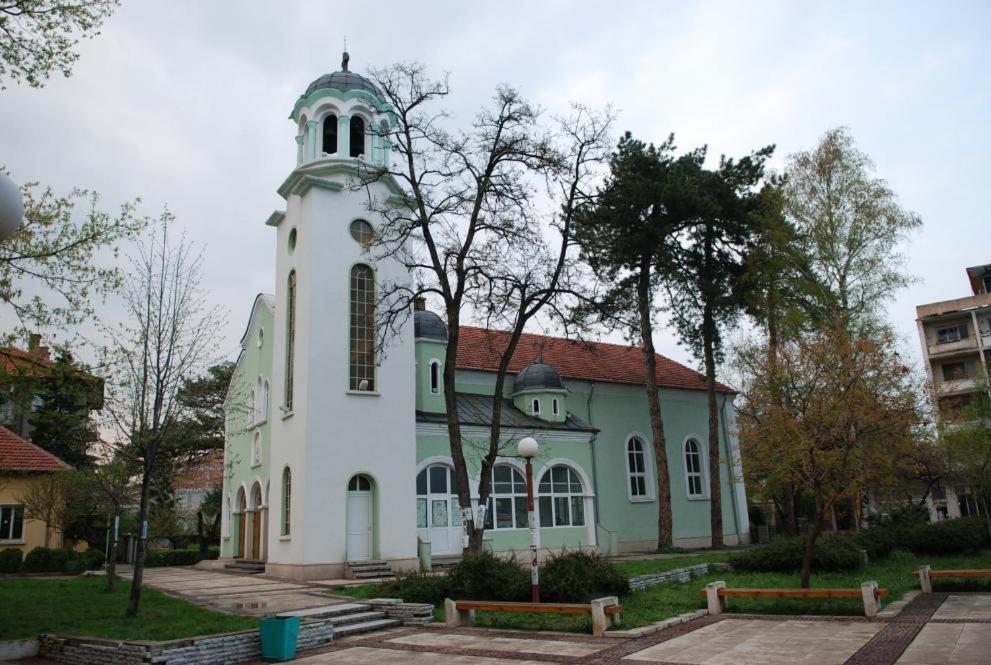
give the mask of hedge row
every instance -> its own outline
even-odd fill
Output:
[[[800,570],[804,559],[806,538],[802,537],[795,538],[777,538],[764,547],[741,551],[730,556],[729,561],[733,568],[739,570],[762,572],[790,572]],[[813,551],[812,569],[818,571],[838,571],[855,570],[864,564],[861,547],[854,538],[846,534],[838,534],[826,533],[817,538]]]
[[[184,549],[150,549],[145,558],[145,567],[181,566],[191,566],[205,559],[217,559],[219,555],[219,548],[215,546],[209,547],[206,557],[201,556],[198,546],[192,546]]]
[[[78,552],[56,548],[35,547],[24,558],[21,549],[8,549],[0,550],[0,573],[35,572],[53,572],[80,573],[86,570],[99,569],[105,561],[105,554],[100,549],[91,549],[84,552]]]
[[[525,601],[530,599],[530,574],[513,559],[503,559],[486,552],[475,555],[468,555],[445,575],[433,575],[429,573],[412,573],[399,576],[395,581],[384,583],[380,593],[386,597],[400,597],[409,602],[440,604],[446,598],[473,599],[503,601]],[[540,567],[541,600],[553,602],[586,602],[597,597],[626,594],[629,590],[629,580],[610,562],[597,554],[581,552],[566,552],[548,559]]]

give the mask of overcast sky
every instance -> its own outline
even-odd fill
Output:
[[[274,231],[262,222],[284,203],[274,191],[295,165],[294,125],[286,116],[309,81],[338,68],[345,35],[354,72],[403,60],[420,60],[437,73],[450,72],[453,92],[447,104],[457,122],[466,122],[499,83],[509,83],[553,113],[572,100],[600,106],[611,102],[622,111],[617,128],[657,142],[673,131],[681,149],[708,143],[711,153],[738,156],[769,143],[777,144],[776,168],[788,153],[812,147],[826,129],[845,124],[907,207],[920,215],[925,225],[908,246],[909,270],[923,281],[901,294],[888,313],[917,357],[914,305],[966,295],[965,266],[991,262],[987,161],[991,148],[991,2],[702,2],[353,3],[317,1],[223,2],[126,0],[96,39],[84,43],[72,78],[55,77],[42,90],[13,86],[0,93],[0,159],[16,182],[38,180],[65,190],[77,185],[99,191],[107,208],[140,195],[145,213],[155,215],[167,204],[191,237],[205,246],[207,282],[215,301],[230,310],[222,347],[234,355],[255,293],[273,291]],[[658,351],[695,365],[668,329],[657,332]]]

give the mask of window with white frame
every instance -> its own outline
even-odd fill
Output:
[[[266,420],[270,417],[270,388],[269,381],[265,379],[263,389],[262,417]]]
[[[440,377],[439,362],[435,360],[431,361],[429,370],[430,374],[430,388],[432,393],[439,393]]]
[[[527,528],[527,507],[526,484],[522,473],[514,467],[505,464],[495,466],[492,470],[492,488],[485,515],[485,529],[502,529]]]
[[[540,404],[538,399],[534,398],[532,402],[531,410],[533,415],[540,415]]]
[[[634,435],[629,438],[627,444],[627,461],[630,499],[642,499],[649,498],[648,480],[646,460],[646,445],[641,437]]]
[[[444,464],[432,464],[419,472],[416,482],[417,494],[417,528],[441,528],[458,525],[460,518],[458,503],[451,468]]]
[[[283,472],[282,483],[282,503],[281,536],[290,536],[291,499],[291,473],[289,467],[285,467]]]
[[[557,398],[553,398],[552,401],[552,413],[555,417],[559,415],[559,402]]]
[[[700,498],[705,496],[704,487],[704,477],[701,447],[698,441],[694,439],[690,439],[686,441],[684,449],[686,484],[686,490],[689,497],[694,498]]]
[[[286,344],[285,392],[284,399],[286,412],[292,412],[293,407],[295,336],[296,291],[297,287],[296,274],[294,270],[289,273],[287,285],[287,311]]]
[[[538,487],[538,504],[541,527],[585,526],[584,508],[584,491],[578,474],[566,465],[554,465],[543,474]]]
[[[23,541],[24,512],[24,506],[17,504],[12,504],[8,505],[0,505],[0,541]]]

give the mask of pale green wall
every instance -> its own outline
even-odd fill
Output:
[[[274,382],[270,374],[273,365],[272,352],[275,335],[282,332],[275,329],[273,311],[262,302],[256,301],[245,340],[244,349],[239,357],[228,395],[228,442],[225,454],[225,474],[231,507],[230,537],[222,538],[221,555],[225,557],[233,556],[233,546],[239,536],[235,517],[238,487],[245,486],[246,505],[250,505],[250,492],[255,479],[260,479],[263,501],[278,504],[276,493],[280,491],[281,473],[275,473],[267,500],[265,496],[266,485],[269,481],[269,457],[271,441],[271,428],[268,420],[252,426],[250,422],[251,394],[259,375],[270,384],[269,407],[270,417],[278,417],[281,399],[270,390]],[[256,431],[260,434],[261,452],[261,464],[252,466],[252,442]],[[269,515],[269,527],[277,530],[279,523],[278,515]],[[261,349],[257,343],[259,326],[265,331]]]
[[[416,410],[435,413],[445,413],[445,408],[443,385],[443,370],[446,345],[442,342],[419,340],[415,342],[416,354]],[[433,359],[439,360],[439,381],[437,393],[431,393],[429,365]]]

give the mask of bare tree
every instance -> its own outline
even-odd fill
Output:
[[[140,468],[139,535],[130,600],[126,615],[135,616],[139,607],[147,542],[147,527],[150,488],[162,453],[182,429],[183,404],[177,395],[185,381],[197,375],[214,359],[216,331],[221,327],[223,318],[218,308],[208,304],[202,282],[202,255],[185,237],[173,238],[170,234],[171,214],[165,211],[151,235],[138,243],[122,293],[129,321],[112,334],[113,345],[107,352],[113,373],[106,412],[117,437],[117,452]]]
[[[415,297],[428,296],[441,301],[449,332],[443,372],[449,442],[458,497],[469,535],[467,551],[480,551],[484,529],[484,510],[491,488],[491,468],[505,443],[500,424],[505,377],[525,326],[543,314],[564,314],[563,299],[579,296],[571,226],[576,210],[589,200],[599,168],[606,158],[612,111],[597,112],[575,105],[569,116],[550,123],[512,87],[499,87],[489,108],[482,109],[466,132],[448,132],[442,127],[447,115],[430,107],[450,93],[447,81],[430,80],[420,64],[399,64],[373,73],[392,111],[393,125],[379,130],[392,145],[392,165],[365,173],[364,184],[390,179],[404,191],[400,203],[369,198],[369,206],[385,220],[372,247],[377,256],[397,259],[413,277],[409,282],[380,285],[377,320],[381,347],[410,316],[410,303]],[[478,515],[473,509],[458,410],[455,376],[462,321],[470,309],[488,327],[501,327],[505,333],[494,337],[500,356],[493,396],[491,431],[481,460]],[[544,237],[557,232],[556,241]]]
[[[135,489],[132,474],[132,468],[121,455],[117,458],[96,468],[90,476],[94,492],[103,504],[110,509],[111,516],[109,528],[113,530],[108,556],[107,579],[107,591],[113,590],[119,541],[119,535],[117,529],[117,522],[127,506],[133,504]]]
[[[26,517],[42,521],[45,525],[44,546],[49,548],[51,541],[51,536],[55,531],[62,532],[73,515],[74,505],[73,497],[79,484],[75,472],[67,468],[66,470],[42,474],[28,485],[18,497],[18,501],[25,506]]]

